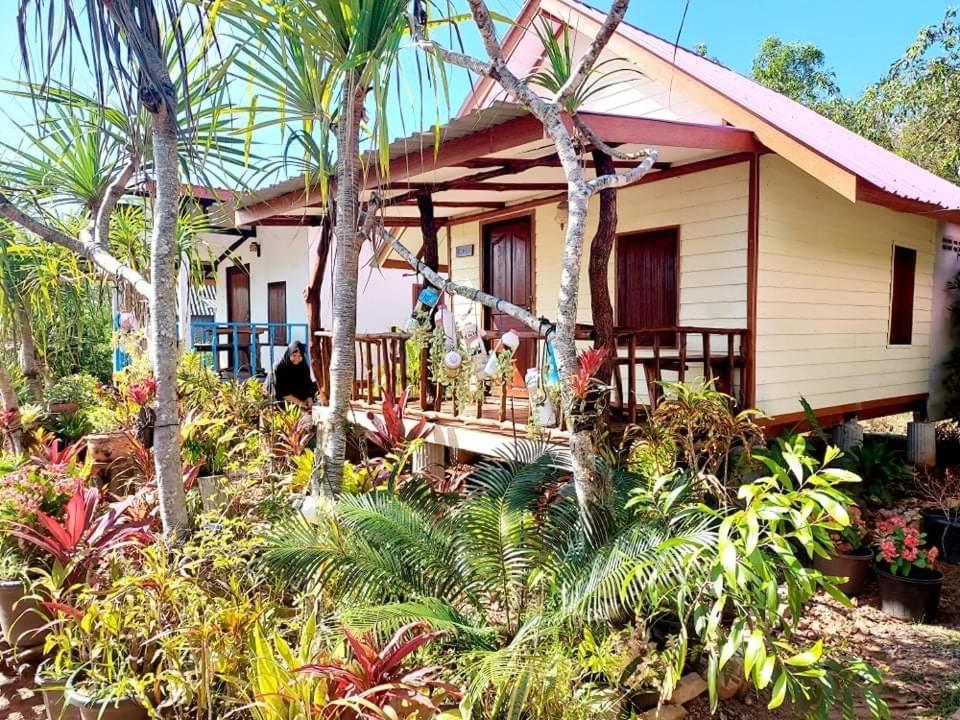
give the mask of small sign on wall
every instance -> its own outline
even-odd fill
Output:
[[[456,246],[455,251],[455,257],[459,258],[466,257],[470,257],[474,255],[474,244],[468,244],[464,245]]]

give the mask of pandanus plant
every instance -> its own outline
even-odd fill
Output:
[[[150,520],[142,519],[133,520],[125,514],[129,501],[109,505],[105,512],[101,512],[101,492],[96,488],[88,488],[78,479],[72,495],[66,504],[62,522],[41,511],[37,511],[37,528],[19,523],[10,523],[9,530],[10,534],[34,546],[68,571],[68,580],[74,582],[90,579],[102,558],[112,552],[130,545],[142,545],[152,543],[153,537],[148,529]]]

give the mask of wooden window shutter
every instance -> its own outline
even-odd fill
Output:
[[[288,341],[286,324],[287,320],[286,289],[286,282],[272,282],[267,285],[268,298],[267,319],[271,325],[276,324],[284,325],[284,327],[272,328],[273,345],[286,345]]]
[[[678,277],[679,269],[679,233],[676,227],[620,236],[617,241],[616,266],[616,295],[617,327],[638,330],[674,327],[678,325],[679,315]],[[662,344],[673,345],[677,339],[674,333],[663,333],[660,338]],[[643,344],[652,344],[653,337],[643,339]]]
[[[917,252],[915,249],[898,246],[894,246],[889,343],[893,345],[908,345],[912,343],[914,296]]]

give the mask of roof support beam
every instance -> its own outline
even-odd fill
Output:
[[[599,113],[583,112],[577,114],[601,139],[608,143],[679,147],[734,152],[762,152],[766,149],[756,138],[752,131],[733,127],[603,114]],[[571,132],[575,132],[572,120],[565,116],[564,122]]]
[[[482,168],[508,166],[527,161],[527,158],[493,158],[483,157],[463,162],[460,166],[471,168]],[[543,167],[562,167],[559,158],[555,153],[543,158],[539,165]],[[623,160],[612,160],[616,169],[631,169],[637,166],[637,161]],[[652,168],[658,170],[669,169],[672,164],[668,162],[656,162]],[[585,168],[595,169],[595,164],[593,160],[584,160],[582,164]]]

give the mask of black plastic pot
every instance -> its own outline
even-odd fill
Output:
[[[949,514],[942,510],[922,510],[924,522],[924,530],[928,541],[937,547],[940,552],[940,559],[949,563],[960,564],[960,511],[952,510]]]
[[[875,567],[877,575],[882,609],[885,614],[898,619],[917,622],[932,623],[936,618],[944,576],[939,570],[913,569],[908,577],[893,575],[886,566],[877,563]]]
[[[849,596],[854,596],[862,592],[868,578],[873,559],[872,551],[868,548],[861,548],[849,554],[840,554],[830,558],[814,557],[813,564],[816,570],[827,576],[848,578],[843,582],[838,584],[838,588]]]

